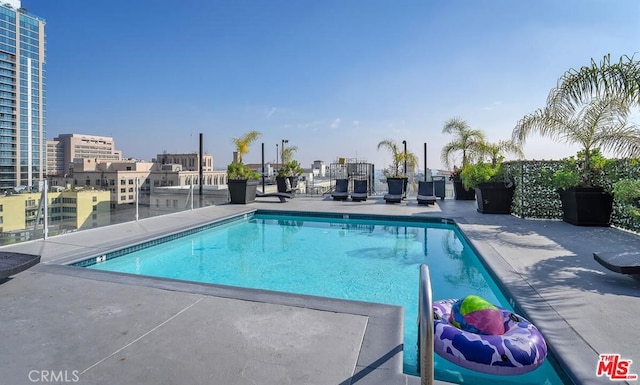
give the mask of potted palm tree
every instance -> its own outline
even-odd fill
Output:
[[[502,162],[504,158],[503,153],[515,153],[519,158],[523,156],[521,149],[515,142],[502,140],[496,143],[488,143],[484,142],[480,144],[480,151],[484,157],[490,157],[490,163],[486,163],[482,158],[477,163],[468,165],[462,170],[461,175],[463,186],[468,189],[474,189],[479,212],[483,213],[498,214],[510,214],[515,185],[511,177],[502,166]]]
[[[546,107],[539,109],[520,120],[513,131],[513,140],[523,144],[526,137],[535,132],[553,139],[581,146],[577,161],[567,161],[562,169],[555,173],[553,178],[562,202],[563,220],[575,225],[596,226],[609,226],[613,197],[601,186],[594,185],[594,176],[600,168],[598,164],[602,162],[601,150],[613,151],[620,156],[630,156],[637,157],[640,153],[640,129],[628,120],[629,106],[622,98],[612,94],[608,96],[604,93],[594,96],[586,102],[568,97],[559,97],[563,91],[562,84],[557,88],[552,90]],[[570,75],[565,81],[574,81]]]
[[[289,192],[296,189],[299,176],[303,171],[300,163],[293,159],[293,154],[298,150],[297,146],[291,146],[282,149],[282,166],[278,171],[276,178],[278,192]]]
[[[445,122],[442,133],[450,134],[454,135],[454,139],[443,147],[441,153],[441,159],[447,167],[451,166],[451,159],[454,153],[458,152],[462,152],[462,164],[461,168],[455,167],[450,179],[453,181],[455,197],[456,200],[475,200],[475,190],[471,188],[465,188],[462,183],[461,174],[462,170],[480,156],[481,152],[481,144],[485,142],[485,135],[481,130],[471,129],[466,121],[458,118],[453,118]]]
[[[418,162],[418,158],[414,153],[400,150],[399,146],[394,140],[388,139],[384,139],[377,144],[377,149],[385,148],[392,154],[392,163],[389,168],[384,170],[387,181],[395,179],[403,179],[403,194],[406,194],[408,182],[407,170],[404,169],[404,164],[406,164],[407,168],[416,166]],[[402,174],[400,171],[402,168]],[[401,169],[401,164],[403,165]]]
[[[243,156],[247,154],[251,145],[261,134],[257,131],[251,131],[238,138],[233,138],[233,142],[236,147],[234,161],[227,166],[227,181],[230,199],[230,203],[235,204],[243,204],[250,203],[255,201],[256,193],[260,175],[243,163]]]

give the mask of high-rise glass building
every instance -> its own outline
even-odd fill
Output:
[[[21,0],[0,0],[0,188],[19,186],[35,186],[45,177],[46,157],[45,109],[46,105],[45,78],[45,35],[44,31],[45,21],[41,18],[28,14],[27,10],[21,7]]]

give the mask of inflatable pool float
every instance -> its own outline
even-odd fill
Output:
[[[438,301],[433,303],[434,319],[434,351],[442,357],[460,366],[477,371],[497,375],[516,375],[532,371],[543,363],[547,354],[547,346],[541,334],[535,326],[524,318],[507,310],[495,306],[479,296],[468,296],[458,300],[453,299]]]

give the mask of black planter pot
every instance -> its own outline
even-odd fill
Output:
[[[386,177],[387,181],[392,180],[402,180],[403,182],[403,192],[402,190],[403,200],[406,195],[408,183],[408,178],[406,177]]]
[[[493,214],[510,214],[515,186],[507,187],[501,181],[496,183],[480,183],[475,190],[478,208],[477,210],[482,213]]]
[[[455,199],[458,200],[475,200],[475,190],[473,189],[468,189],[470,190],[465,189],[461,181],[453,180]]]
[[[610,226],[613,200],[613,196],[602,189],[597,187],[588,188],[582,187],[578,187],[565,190],[559,190],[563,212],[563,221],[580,226]]]
[[[230,203],[235,204],[245,204],[255,202],[257,187],[260,180],[252,179],[242,179],[240,180],[229,180],[227,181],[230,199]]]
[[[297,189],[299,177],[297,176],[290,176],[288,177],[290,184],[292,190],[296,190]]]
[[[287,186],[287,181],[288,177],[284,177],[278,176],[276,178],[277,191],[281,193],[287,193],[290,191],[290,187]]]

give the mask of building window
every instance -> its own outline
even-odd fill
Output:
[[[25,202],[25,206],[28,207],[35,207],[35,200],[26,200]]]
[[[126,193],[126,188],[121,188],[120,191],[120,193]]]
[[[97,202],[97,196],[93,196],[92,198],[92,202]]]
[[[92,214],[92,218],[93,220],[97,220],[97,214]]]
[[[90,181],[88,178],[85,182],[85,185],[88,186],[89,186],[91,182]]]
[[[92,210],[92,211],[96,212],[97,210],[97,205],[93,205]]]
[[[126,195],[122,195],[120,198],[121,201],[125,201],[126,199]]]
[[[156,199],[156,207],[159,207],[159,199]]]
[[[129,192],[133,192],[134,189],[133,188],[129,188]]]
[[[111,179],[109,182],[110,185],[113,186],[115,185],[115,180]]]
[[[0,204],[0,212],[4,211],[3,210],[3,205]]]
[[[134,199],[134,196],[133,195],[129,195],[129,199],[132,200]]]
[[[131,171],[132,170],[131,166],[127,166],[126,169],[127,171]]]
[[[133,179],[129,179],[128,181],[129,185],[133,185],[134,184],[134,180]]]
[[[126,181],[124,179],[120,181],[120,185],[126,185]]]
[[[173,207],[176,208],[177,208],[177,204],[178,200],[176,199],[174,199],[173,202]]]

